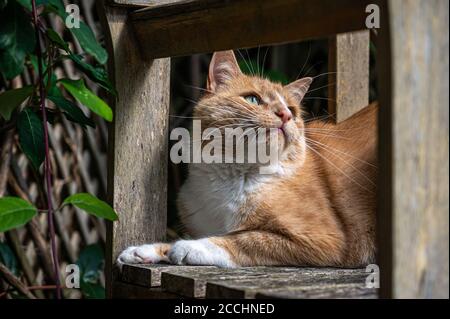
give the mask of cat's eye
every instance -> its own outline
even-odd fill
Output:
[[[255,95],[251,94],[249,95],[244,96],[244,99],[248,102],[252,104],[258,105],[261,104],[260,98]]]

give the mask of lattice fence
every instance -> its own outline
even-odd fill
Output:
[[[91,117],[96,124],[96,129],[89,128],[85,129],[69,121],[65,117],[57,116],[53,125],[50,125],[49,135],[51,146],[51,161],[53,172],[54,191],[53,196],[56,208],[67,195],[82,192],[87,192],[105,200],[107,171],[106,164],[107,128],[104,121],[96,116]],[[25,226],[0,235],[0,241],[6,243],[14,253],[18,261],[20,272],[19,278],[24,287],[28,287],[30,291],[35,297],[42,298],[51,296],[51,286],[53,282],[53,268],[51,260],[49,240],[47,232],[47,217],[45,213],[41,213]],[[33,203],[39,208],[44,208],[44,193],[42,187],[42,167],[38,177],[33,171],[29,162],[19,147],[18,138],[15,130],[0,127],[0,196],[18,196]],[[92,217],[72,207],[64,207],[60,212],[55,214],[55,226],[57,234],[57,246],[62,277],[67,264],[76,262],[81,249],[89,244],[98,243],[103,247],[105,240],[105,224],[103,220]],[[81,17],[91,28],[98,39],[102,41],[102,33],[95,9],[95,0],[70,1],[79,5]],[[17,88],[35,81],[36,76],[30,66],[21,75],[9,82],[0,82],[0,92],[7,88]],[[67,29],[63,34],[63,20],[54,16],[44,22],[60,32],[71,45],[71,49],[78,54],[82,51],[79,46]],[[75,69],[72,61],[66,59],[56,68],[55,72],[58,78],[67,77],[75,79],[83,76]],[[0,298],[10,298],[9,286],[0,275]],[[64,290],[65,297],[76,298],[82,296],[77,289]],[[84,78],[90,89],[97,93],[102,93],[94,83]],[[89,111],[79,104],[87,116]]]

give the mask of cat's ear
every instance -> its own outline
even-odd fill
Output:
[[[289,93],[289,94],[297,100],[298,104],[300,104],[308,90],[313,80],[314,79],[310,77],[306,77],[295,81],[289,84],[284,87]]]
[[[241,72],[233,51],[229,50],[227,51],[219,51],[214,53],[210,62],[207,83],[207,90],[214,92],[221,86],[226,85],[228,81],[241,74]]]

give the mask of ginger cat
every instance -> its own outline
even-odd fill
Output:
[[[375,216],[376,170],[377,158],[376,149],[377,105],[370,105],[344,122],[336,124],[331,121],[321,120],[303,121],[300,106],[303,98],[312,82],[312,78],[303,78],[284,86],[260,77],[245,75],[240,70],[232,50],[214,53],[210,64],[206,93],[195,106],[194,117],[202,119],[202,128],[246,125],[278,129],[280,139],[279,148],[280,158],[276,165],[274,174],[261,175],[257,169],[259,164],[190,164],[188,177],[179,194],[178,205],[183,223],[195,240],[180,240],[173,243],[158,243],[129,247],[120,254],[117,264],[130,263],[157,263],[162,261],[177,264],[200,265],[214,265],[224,267],[271,265],[301,265],[353,267],[375,262]]]

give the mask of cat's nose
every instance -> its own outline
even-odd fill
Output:
[[[282,120],[283,124],[288,122],[288,121],[292,119],[292,115],[290,111],[288,110],[279,110],[281,111],[276,111],[275,114]]]

